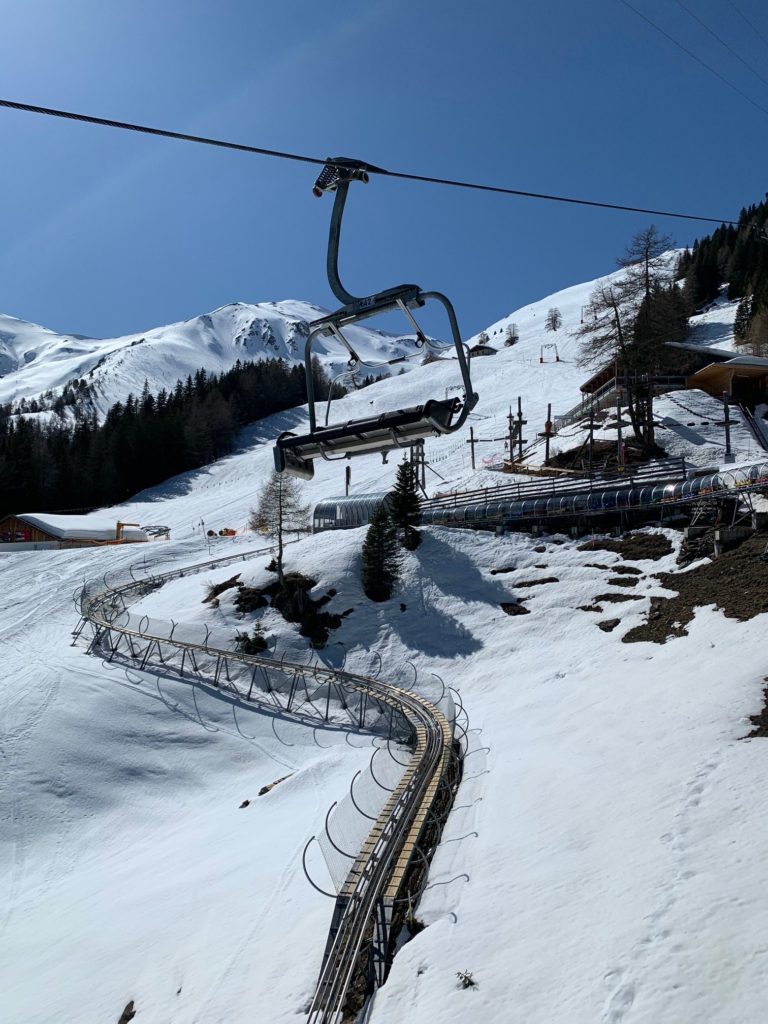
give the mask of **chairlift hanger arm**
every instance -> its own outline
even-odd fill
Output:
[[[352,181],[369,182],[369,173],[382,173],[382,169],[358,160],[343,157],[329,158],[316,181],[312,191],[316,197],[321,198],[324,192],[335,192],[330,228],[327,255],[327,274],[331,289],[338,300],[344,305],[353,305],[361,301],[360,297],[353,296],[343,285],[339,277],[338,262],[342,220],[349,186]]]

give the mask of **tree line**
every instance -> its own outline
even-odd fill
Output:
[[[653,413],[653,376],[667,374],[684,374],[690,370],[690,355],[665,343],[683,341],[688,333],[690,316],[722,295],[739,300],[734,326],[735,338],[757,355],[768,352],[768,201],[742,209],[737,226],[723,225],[685,250],[674,265],[668,255],[674,243],[651,225],[634,237],[617,264],[626,271],[622,278],[601,282],[592,293],[576,335],[582,342],[582,364],[616,362],[617,371],[625,377],[627,410],[635,435],[648,456],[656,450]]]
[[[728,300],[740,299],[734,329],[736,339],[757,355],[768,352],[768,211],[768,200],[741,210],[737,226],[721,225],[710,235],[694,242],[692,248],[683,253],[678,266],[678,276],[684,283],[685,294],[693,308],[699,308],[714,300],[724,290]]]
[[[0,479],[4,482],[1,513],[85,509],[117,503],[176,474],[202,466],[232,451],[238,430],[250,422],[307,402],[304,367],[290,366],[280,358],[236,364],[232,369],[217,375],[201,370],[154,394],[146,381],[142,393],[115,404],[100,425],[94,413],[80,411],[73,421],[57,416],[15,416],[10,405],[0,406]],[[328,397],[329,381],[320,363],[314,363],[316,397]],[[344,393],[334,385],[334,397]]]

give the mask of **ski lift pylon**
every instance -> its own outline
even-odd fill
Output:
[[[540,363],[544,363],[548,355],[551,359],[551,356],[554,355],[554,362],[560,362],[559,350],[556,343],[545,343],[540,346]]]
[[[335,192],[328,243],[327,271],[330,288],[342,305],[340,309],[311,323],[305,346],[305,368],[310,429],[308,434],[282,433],[277,439],[274,452],[276,470],[309,479],[314,476],[314,460],[319,457],[329,460],[405,448],[424,438],[457,431],[479,399],[472,389],[467,359],[453,306],[446,296],[436,291],[424,291],[417,285],[405,284],[363,297],[355,297],[344,288],[338,273],[338,253],[343,212],[350,183],[354,181],[369,182],[369,173],[381,170],[361,161],[338,157],[328,159],[313,187],[313,193],[320,198],[324,192]],[[388,412],[366,419],[328,425],[328,409],[324,426],[318,426],[312,367],[312,347],[318,336],[332,336],[347,350],[349,371],[355,370],[361,365],[391,365],[405,361],[407,357],[401,356],[375,364],[365,364],[343,333],[343,328],[369,317],[400,309],[415,330],[418,347],[429,343],[410,310],[422,308],[429,299],[437,301],[446,310],[463,384],[464,398],[429,399],[421,405]]]

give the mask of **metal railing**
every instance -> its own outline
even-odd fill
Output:
[[[591,409],[593,414],[615,405],[617,394],[632,386],[651,386],[656,395],[685,387],[685,377],[674,375],[655,375],[645,378],[621,376],[612,378],[599,388],[564,413],[553,417],[553,425],[556,433],[573,423],[589,417]]]
[[[93,630],[88,650],[101,652],[109,659],[127,659],[144,669],[156,668],[191,675],[229,693],[232,700],[308,724],[382,736],[410,748],[410,758],[401,777],[374,822],[338,894],[321,972],[309,1012],[311,1024],[335,1024],[343,1011],[353,979],[360,969],[361,947],[370,940],[368,991],[384,981],[393,953],[392,923],[422,832],[445,780],[456,747],[454,704],[447,687],[434,703],[404,687],[337,669],[244,653],[235,649],[233,640],[213,634],[207,626],[203,638],[194,628],[132,612],[131,605],[173,579],[240,562],[265,553],[261,548],[155,574],[146,564],[84,584],[74,597],[82,618],[75,632],[75,642],[88,625]]]

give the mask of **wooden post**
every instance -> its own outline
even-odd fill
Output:
[[[619,468],[623,468],[624,462],[622,421],[621,392],[617,387],[616,407],[617,411],[617,464]]]
[[[351,479],[351,467],[347,466],[345,469],[345,495],[347,496],[349,495],[349,491]]]
[[[724,462],[729,463],[734,462],[731,446],[730,419],[729,393],[724,390],[722,397],[724,408],[725,447],[725,451]]]
[[[470,426],[470,438],[468,442],[471,448],[471,466],[474,471],[476,467],[475,460],[475,445],[474,432],[473,427]]]
[[[547,412],[547,418],[545,426],[545,465],[548,466],[550,458],[550,439],[552,432],[551,412],[552,408],[551,403],[548,403]]]
[[[523,420],[522,411],[521,396],[518,396],[517,401],[518,446],[518,461],[522,463],[523,453],[523,440],[522,433],[523,435],[522,427],[526,421]]]

